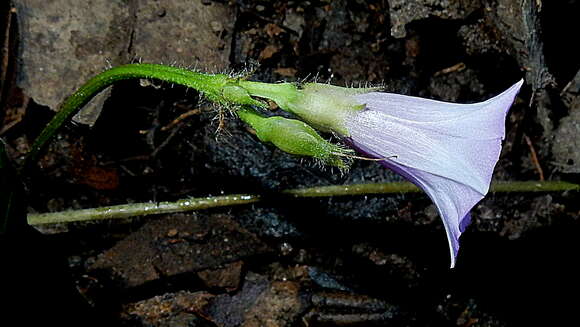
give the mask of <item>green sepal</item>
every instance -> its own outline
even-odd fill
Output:
[[[222,87],[222,94],[223,100],[227,103],[239,105],[251,105],[264,108],[268,106],[266,104],[251,97],[247,91],[243,88],[231,82]]]
[[[296,115],[302,120],[319,130],[327,132],[333,132],[345,137],[350,136],[345,124],[346,117],[366,108],[365,104],[359,103],[354,96],[375,91],[381,89],[372,87],[356,88],[351,88],[334,86],[329,84],[313,83],[307,83],[300,85],[289,83],[272,84],[248,81],[240,81],[240,86],[247,90],[250,95],[269,99],[275,102],[282,109]]]

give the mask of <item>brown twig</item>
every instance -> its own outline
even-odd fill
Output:
[[[538,157],[532,142],[531,143],[531,139],[528,136],[524,134],[524,138],[529,148],[532,162],[539,176],[539,181],[543,181],[545,180],[544,175],[544,173],[539,161]]]
[[[165,126],[161,127],[160,131],[166,131],[172,128],[183,121],[185,119],[191,116],[196,115],[201,113],[201,109],[194,109],[186,112],[180,115],[171,122]]]
[[[448,67],[436,72],[434,75],[435,76],[443,75],[444,74],[448,74],[454,72],[458,72],[463,70],[466,68],[466,64],[462,62],[460,62],[452,66]]]

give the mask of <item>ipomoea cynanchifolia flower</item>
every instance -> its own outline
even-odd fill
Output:
[[[353,111],[344,121],[349,134],[347,139],[355,148],[374,158],[386,158],[380,163],[395,171],[424,190],[436,205],[443,221],[448,238],[451,258],[451,268],[455,265],[456,258],[459,248],[459,237],[470,221],[470,211],[488,192],[494,168],[499,158],[501,147],[505,134],[505,117],[524,81],[520,81],[499,95],[483,102],[470,104],[456,104],[396,94],[373,92],[358,95],[354,98],[366,108],[361,111]]]
[[[355,148],[373,158],[383,158],[382,164],[400,174],[424,190],[436,205],[441,216],[447,233],[451,257],[451,266],[454,266],[459,247],[459,237],[470,221],[469,212],[488,192],[492,174],[499,157],[505,132],[505,117],[523,83],[523,79],[499,95],[484,102],[469,104],[457,104],[409,96],[380,92],[370,89],[343,88],[326,84],[310,83],[300,86],[288,83],[263,86],[251,82],[247,85],[250,95],[268,98],[274,101],[283,109],[295,114],[308,123],[324,131],[331,131],[340,135]]]

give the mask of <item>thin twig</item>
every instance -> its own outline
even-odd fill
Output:
[[[161,127],[161,131],[166,131],[178,124],[182,122],[185,119],[191,116],[196,115],[201,113],[201,109],[194,109],[186,112],[180,115],[171,122],[165,126]]]
[[[539,161],[538,157],[532,142],[531,143],[531,139],[528,136],[524,134],[524,138],[529,148],[532,162],[539,176],[539,181],[544,181],[544,173]]]
[[[451,73],[453,72],[457,72],[462,71],[466,68],[466,64],[462,62],[461,62],[449,67],[448,67],[436,72],[434,75],[434,76],[438,76]]]

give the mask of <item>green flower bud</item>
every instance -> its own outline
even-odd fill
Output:
[[[250,110],[244,109],[240,109],[238,112],[239,117],[253,128],[256,132],[257,137],[263,142],[269,142],[285,152],[292,154],[313,157],[322,161],[323,163],[336,166],[342,169],[348,168],[348,159],[353,151],[324,140],[314,129],[304,122],[277,116],[271,117],[263,117]]]

